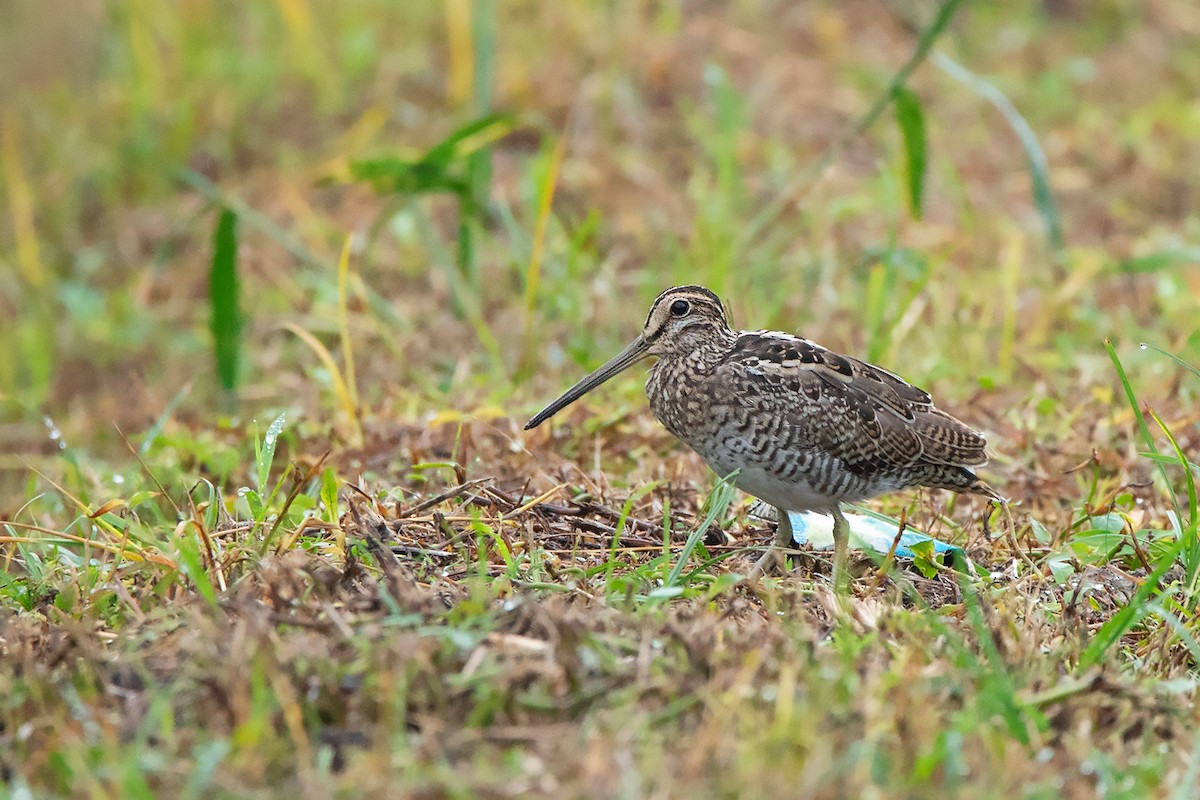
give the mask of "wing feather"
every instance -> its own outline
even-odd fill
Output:
[[[931,395],[891,372],[829,350],[806,339],[775,332],[742,333],[715,376],[715,385],[732,386],[761,385],[760,393],[769,393],[775,401],[790,408],[787,417],[791,446],[812,447],[842,461],[848,470],[864,476],[925,467],[972,467],[987,463],[984,437],[934,405]],[[745,400],[761,404],[762,397]]]

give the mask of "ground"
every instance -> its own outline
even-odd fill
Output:
[[[876,2],[338,3],[117,2],[48,15],[36,0],[16,0],[0,35],[0,313],[0,774],[12,796],[372,796],[1189,798],[1200,794],[1195,607],[1200,596],[1195,479],[1200,427],[1200,182],[1200,14],[1188,0],[913,4]],[[636,335],[651,300],[666,286],[687,281],[718,291],[739,327],[790,330],[899,372],[988,437],[994,458],[981,474],[1010,500],[1008,514],[979,500],[927,490],[875,499],[869,508],[966,548],[976,568],[959,573],[929,561],[858,558],[848,599],[829,591],[827,555],[801,549],[787,574],[744,578],[772,529],[650,418],[635,369],[530,433],[523,421]]]

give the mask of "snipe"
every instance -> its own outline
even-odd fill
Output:
[[[735,486],[777,508],[780,523],[773,545],[753,567],[756,575],[793,540],[787,511],[815,511],[834,515],[834,584],[840,587],[844,579],[848,527],[839,505],[896,490],[924,486],[978,494],[1000,502],[1000,497],[971,470],[986,463],[984,436],[934,406],[931,396],[884,369],[831,351],[809,340],[774,331],[732,332],[718,296],[701,286],[681,286],[664,291],[653,303],[641,334],[615,357],[576,384],[529,421],[524,428],[532,429],[592,389],[646,357],[657,356],[645,388],[653,414],[671,433],[695,450],[720,476],[734,475]]]

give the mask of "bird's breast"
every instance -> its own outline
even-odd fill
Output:
[[[695,365],[666,358],[659,360],[650,371],[646,386],[646,391],[650,407],[656,418],[676,437],[695,448],[698,441],[702,441],[711,435],[716,412],[713,401],[703,387],[705,377]]]

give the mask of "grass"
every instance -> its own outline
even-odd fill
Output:
[[[0,310],[0,724],[0,776],[11,796],[419,796],[1194,797],[1200,777],[1197,492],[1200,212],[1185,164],[1197,163],[1195,17],[1187,3],[945,4],[922,13],[858,2],[684,8],[670,4],[280,3],[227,7],[207,0],[185,4],[115,3],[64,19],[18,1],[0,32]],[[741,327],[790,329],[896,369],[988,435],[996,454],[986,476],[1013,500],[1013,531],[973,500],[921,492],[878,499],[870,508],[967,548],[979,574],[863,558],[847,604],[830,596],[824,555],[802,551],[791,574],[750,584],[740,578],[772,534],[748,505],[649,419],[637,377],[619,380],[531,435],[519,430],[528,413],[627,342],[662,287],[686,280],[718,290]]]

